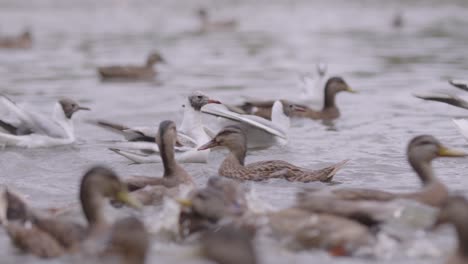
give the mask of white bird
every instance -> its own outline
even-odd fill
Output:
[[[4,95],[0,95],[0,106],[5,112],[1,114],[0,125],[1,129],[0,134],[0,146],[13,146],[31,148],[56,146],[74,143],[75,139],[73,122],[72,118],[75,112],[82,110],[90,110],[89,108],[80,106],[77,102],[67,98],[63,98],[55,104],[52,117],[46,117],[33,111],[29,111],[21,107]]]
[[[245,132],[247,136],[247,144],[248,148],[267,148],[277,144],[284,145],[288,142],[288,132],[290,125],[290,120],[289,116],[292,111],[305,111],[302,107],[297,106],[293,104],[285,105],[279,100],[273,104],[271,121],[258,116],[252,115],[241,114],[231,111],[225,105],[206,105],[201,108],[201,112],[215,116],[217,116],[217,122],[210,123],[212,127],[207,127],[207,131],[212,137],[217,133],[222,130],[225,126],[235,124],[241,127]]]
[[[468,120],[466,119],[452,119],[453,122],[461,134],[468,140]]]
[[[327,64],[321,62],[316,65],[317,77],[314,78],[310,75],[299,75],[300,80],[301,92],[300,96],[299,101],[303,103],[319,102],[323,102],[323,89],[326,75],[327,71]]]
[[[182,122],[178,130],[178,136],[179,146],[176,146],[176,161],[183,163],[206,163],[208,159],[209,151],[197,151],[197,148],[211,139],[204,130],[200,109],[205,105],[210,104],[220,104],[220,102],[212,99],[199,92],[196,92],[187,97],[187,101],[184,105],[184,113]],[[111,150],[118,154],[123,156],[136,163],[158,163],[162,162],[159,154],[159,150],[158,146],[155,142],[155,137],[157,130],[157,126],[151,127],[128,127],[99,120],[96,124],[113,132],[123,135],[127,141],[118,143]]]

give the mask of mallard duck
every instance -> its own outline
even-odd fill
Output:
[[[32,46],[32,36],[31,32],[28,30],[17,36],[12,36],[0,37],[0,48],[13,49],[30,49]]]
[[[162,196],[167,192],[171,193],[176,192],[181,185],[187,185],[193,187],[194,183],[192,177],[175,161],[174,149],[177,139],[177,130],[174,121],[161,121],[159,126],[159,130],[156,136],[156,141],[159,147],[160,153],[164,168],[163,177],[134,176],[125,180],[130,191],[137,191],[133,194],[144,204],[147,205],[161,200]],[[148,186],[149,188],[144,188]]]
[[[322,110],[318,111],[303,105],[299,105],[306,110],[302,112],[293,113],[292,116],[293,117],[307,118],[317,120],[330,120],[338,118],[340,116],[340,112],[335,102],[335,98],[337,93],[344,91],[352,93],[357,93],[340,77],[332,77],[328,79],[325,85],[324,94],[324,101]],[[241,108],[245,111],[251,114],[257,115],[267,119],[271,119],[271,109],[274,101],[250,101],[245,103]]]
[[[258,264],[254,241],[253,241],[255,233],[245,228],[234,225],[226,225],[214,230],[209,230],[203,233],[201,239],[201,252],[203,256],[219,264]]]
[[[101,255],[101,257],[110,258],[120,264],[144,264],[150,247],[150,236],[143,223],[138,218],[132,217],[128,217],[116,221],[113,226],[111,232],[108,245]]]
[[[88,223],[87,228],[76,223],[63,221],[55,218],[33,214],[26,225],[19,224],[16,222],[9,222],[6,226],[7,231],[14,245],[23,251],[30,253],[43,258],[56,257],[68,253],[79,251],[81,246],[85,241],[90,240],[101,235],[109,230],[109,226],[101,209],[104,198],[111,198],[130,206],[138,208],[141,206],[134,198],[130,196],[124,183],[120,181],[113,171],[103,167],[94,167],[83,176],[80,187],[80,199],[84,215]]]
[[[220,176],[241,180],[251,180],[258,181],[276,178],[283,178],[289,181],[298,181],[302,182],[321,181],[326,182],[330,181],[339,169],[344,166],[347,160],[343,161],[331,166],[318,170],[310,170],[296,166],[287,162],[279,160],[263,161],[252,163],[245,166],[244,162],[246,155],[246,137],[244,132],[238,126],[228,126],[221,131],[210,141],[198,149],[201,150],[220,146],[228,148],[230,152],[221,165],[218,171]]]
[[[291,246],[297,249],[324,248],[332,255],[350,255],[358,249],[364,247],[373,245],[376,240],[368,227],[352,220],[341,217],[325,214],[312,213],[298,208],[289,208],[274,212],[268,213],[269,225],[276,237],[289,242]]]
[[[241,127],[247,136],[247,147],[257,149],[270,147],[276,145],[285,145],[288,141],[288,134],[290,126],[290,116],[294,115],[297,112],[305,112],[304,108],[285,102],[277,101],[273,104],[272,111],[272,116],[271,121],[254,115],[241,114],[231,111],[224,105],[205,105],[200,112],[218,117],[216,121],[211,123],[208,129],[211,129],[210,133],[214,137],[216,132],[218,132],[228,125],[235,125]]]
[[[435,228],[443,224],[448,223],[452,224],[455,228],[458,238],[458,247],[456,250],[444,263],[449,264],[468,264],[468,201],[464,197],[458,196],[453,196],[448,199],[444,204],[441,209],[434,225]]]
[[[423,185],[422,189],[416,192],[404,193],[395,193],[371,189],[355,188],[346,188],[322,191],[306,190],[303,195],[302,204],[304,207],[313,210],[316,206],[318,211],[325,212],[335,210],[335,213],[352,210],[352,201],[357,201],[361,200],[368,201],[379,201],[383,202],[398,199],[410,199],[434,207],[438,207],[445,202],[449,194],[447,187],[434,175],[431,164],[432,160],[438,157],[464,157],[468,154],[460,151],[450,149],[444,146],[435,138],[429,135],[422,135],[413,138],[409,143],[407,149],[407,156],[410,164],[420,179]],[[334,207],[328,206],[326,208],[314,201],[320,196],[327,197],[330,202],[334,199],[342,200],[347,204],[342,206],[338,206],[336,201]]]
[[[218,177],[211,177],[208,181],[206,187],[191,192],[188,199],[176,199],[182,206],[179,218],[179,233],[183,238],[194,233],[217,227],[219,222],[224,219],[232,219],[240,217],[246,213],[248,209],[244,189],[236,182],[229,179]]]
[[[176,146],[176,150],[175,157],[178,162],[185,163],[206,163],[208,159],[209,150],[200,152],[195,149],[200,146],[210,139],[205,130],[202,118],[201,108],[208,104],[220,104],[220,102],[211,98],[200,92],[193,92],[187,98],[183,106],[184,112],[182,122],[178,130],[178,140],[181,145]],[[159,153],[159,148],[155,141],[157,130],[155,127],[146,126],[136,127],[130,127],[105,121],[99,120],[91,122],[94,124],[104,128],[114,133],[121,135],[125,138],[126,142],[119,142],[110,149],[114,152],[125,157],[135,163],[151,163],[162,162]]]
[[[149,55],[147,59],[146,64],[141,66],[130,65],[124,66],[110,66],[98,67],[98,72],[100,76],[103,80],[117,79],[128,80],[137,80],[152,79],[157,74],[153,68],[156,63],[164,63],[165,61],[159,53],[156,52]]]
[[[55,105],[53,115],[50,119],[33,111],[29,111],[20,107],[14,102],[4,95],[0,95],[0,104],[7,110],[7,114],[0,119],[0,145],[7,146],[13,146],[30,148],[41,147],[48,147],[60,145],[70,144],[75,141],[74,128],[72,118],[77,111],[84,110],[90,110],[89,108],[81,106],[74,100],[67,98],[60,99]]]
[[[197,15],[200,21],[200,26],[199,31],[200,33],[204,33],[218,31],[227,31],[236,29],[238,25],[237,21],[233,20],[215,21],[211,21],[209,14],[207,10],[203,8],[201,8],[197,10]]]

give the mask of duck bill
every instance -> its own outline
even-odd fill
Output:
[[[182,207],[191,207],[192,205],[193,204],[191,200],[187,199],[184,199],[178,198],[174,200]]]
[[[116,200],[130,207],[137,209],[142,209],[143,205],[136,199],[132,196],[130,195],[128,191],[120,191],[117,195]]]
[[[357,93],[359,92],[355,90],[348,86],[346,89],[347,92],[352,93]]]
[[[462,151],[454,149],[451,149],[447,147],[443,146],[439,147],[438,156],[443,157],[466,157],[468,154]]]
[[[211,104],[209,103],[214,104],[221,104],[221,102],[217,100],[212,99],[208,99],[208,104]]]
[[[198,148],[199,151],[213,148],[219,145],[214,139],[212,140],[207,143],[203,145]]]

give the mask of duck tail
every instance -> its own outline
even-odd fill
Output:
[[[299,175],[296,177],[291,177],[287,179],[290,181],[311,182],[313,181],[330,182],[338,171],[339,170],[350,160],[346,159],[333,165],[317,170],[304,172],[303,174]]]

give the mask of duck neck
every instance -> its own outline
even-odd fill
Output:
[[[98,193],[94,186],[84,183],[84,186],[81,187],[80,196],[82,207],[83,212],[88,222],[89,228],[92,229],[98,226],[105,225],[106,221],[104,216],[102,210],[103,197]]]
[[[324,97],[324,103],[323,107],[324,111],[325,109],[336,108],[335,101],[336,93],[332,91],[331,92],[328,86],[325,88]]]
[[[454,223],[455,225],[456,230],[458,238],[458,253],[466,258],[468,258],[468,229],[466,226],[466,221],[465,223],[466,218],[463,218],[463,221],[458,220]]]
[[[412,167],[415,171],[421,180],[424,186],[431,183],[437,181],[437,179],[435,178],[433,170],[430,162],[418,160],[418,159],[410,157],[409,162]]]
[[[247,147],[246,149],[246,144],[245,142],[242,144],[237,145],[234,147],[232,147],[228,150],[230,150],[230,155],[233,159],[234,157],[240,165],[244,166],[245,156],[246,158],[246,153]]]
[[[172,175],[174,175],[178,167],[176,160],[175,161],[174,147],[172,143],[172,139],[170,138],[165,138],[164,135],[161,135],[161,140],[162,142],[158,144],[160,151],[160,155],[163,163],[164,169],[164,177],[169,177]]]

